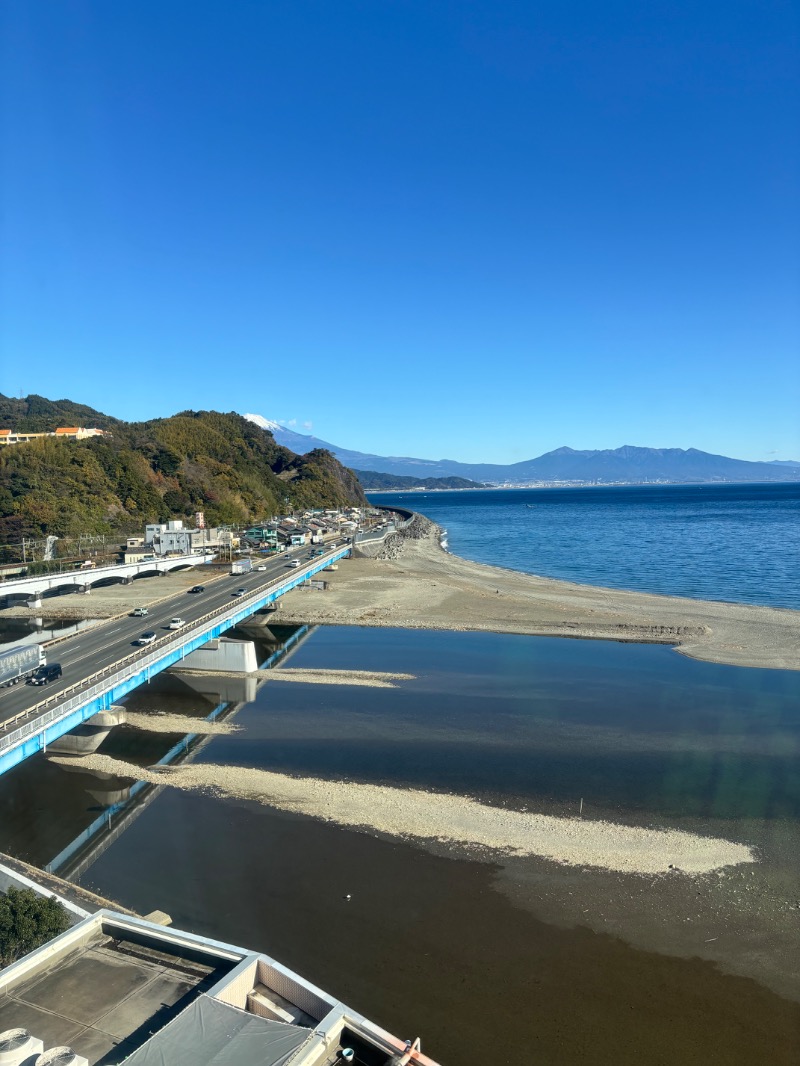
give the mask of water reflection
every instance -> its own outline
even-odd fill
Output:
[[[22,618],[4,618],[0,624],[0,645],[10,645],[42,643],[80,632],[95,625],[104,620],[91,618],[75,620],[68,620],[46,616],[35,616]]]
[[[0,803],[5,815],[0,824],[0,850],[68,878],[79,877],[153,799],[162,790],[143,783],[88,771],[79,756],[70,763],[50,761],[46,756],[35,756],[0,778]],[[143,714],[164,712],[191,720],[223,720],[237,713],[243,705],[256,699],[259,681],[255,678],[171,671],[160,674],[121,701],[126,710]],[[176,763],[208,742],[204,736],[185,731],[172,733],[152,732],[120,726],[112,729],[102,746],[102,753],[139,766]],[[262,626],[230,631],[233,638],[254,640],[259,668],[269,668],[283,661],[311,632],[308,626],[274,626],[267,630]]]

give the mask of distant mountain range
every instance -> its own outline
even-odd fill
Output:
[[[331,451],[341,463],[351,468],[422,479],[456,477],[496,484],[521,484],[535,482],[609,483],[743,481],[800,481],[800,461],[776,460],[769,462],[751,462],[708,453],[695,449],[662,449],[628,446],[610,450],[578,450],[562,447],[533,459],[512,464],[464,463],[453,460],[428,460],[409,457],[383,456],[350,450],[309,435],[300,434],[255,414],[243,416],[271,432],[278,443],[301,455],[319,447]]]

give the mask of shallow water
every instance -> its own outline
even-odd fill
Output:
[[[105,851],[102,834],[81,882],[142,912],[165,908],[178,925],[265,950],[404,1037],[423,1033],[423,1046],[442,1062],[481,1066],[487,1061],[598,1062],[790,1062],[800,1046],[800,1008],[753,981],[727,975],[708,960],[738,951],[741,973],[774,955],[777,987],[796,969],[797,918],[787,905],[798,881],[796,757],[800,740],[800,674],[745,669],[691,661],[663,647],[484,634],[318,628],[292,653],[291,668],[403,671],[416,675],[393,690],[270,681],[230,719],[241,731],[211,738],[193,754],[204,765],[259,767],[284,773],[411,786],[477,796],[489,803],[574,815],[583,797],[585,817],[686,829],[757,845],[762,860],[753,870],[709,881],[645,879],[561,869],[557,864],[476,856],[482,861],[272,810],[260,804],[164,788],[133,804],[130,826]],[[44,864],[123,794],[130,781],[66,770],[38,758],[0,780],[0,848]],[[175,678],[161,677],[127,701],[135,709],[201,716],[215,708],[212,677],[200,697]],[[162,757],[178,737],[119,728],[103,747],[111,755],[147,766]]]
[[[5,618],[0,621],[0,646],[10,646],[35,643],[45,643],[57,638],[79,632],[98,624],[98,619],[65,620],[48,616],[26,618]]]

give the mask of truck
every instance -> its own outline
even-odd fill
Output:
[[[239,575],[251,572],[253,568],[252,560],[249,558],[242,558],[232,562],[230,574],[233,575]]]
[[[39,668],[46,665],[46,656],[42,647],[37,644],[16,646],[0,651],[0,686],[6,687],[27,679]]]

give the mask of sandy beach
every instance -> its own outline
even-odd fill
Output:
[[[407,528],[375,545],[358,547],[357,557],[343,562],[336,573],[329,574],[329,588],[323,592],[292,592],[283,599],[280,622],[486,631],[671,644],[681,653],[697,659],[733,665],[800,670],[800,611],[664,596],[596,587],[548,579],[465,560],[440,548],[440,528],[419,514]]]

